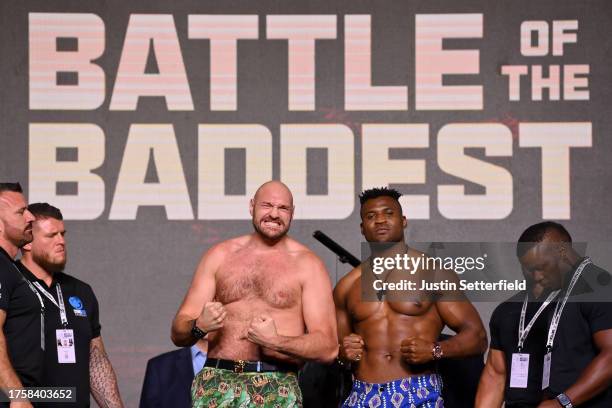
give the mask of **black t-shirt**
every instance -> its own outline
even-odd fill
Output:
[[[556,335],[553,343],[550,386],[547,391],[550,396],[554,396],[566,390],[578,379],[586,367],[596,356],[598,352],[593,341],[593,334],[601,330],[612,329],[612,298],[608,301],[589,301],[589,286],[587,282],[599,281],[605,275],[609,275],[608,272],[590,263],[584,270],[564,308]],[[609,386],[608,389],[589,401],[579,407],[598,408],[612,408],[612,391]],[[593,296],[596,300],[601,300],[601,291],[597,297]],[[572,275],[566,280],[568,285]],[[549,310],[551,316],[554,308]],[[563,292],[558,298],[562,299]]]
[[[543,398],[543,392],[541,388],[543,361],[546,350],[546,340],[548,327],[547,312],[554,307],[554,302],[551,302],[534,323],[523,345],[522,353],[529,354],[529,367],[527,388],[510,388],[510,377],[512,358],[512,354],[518,352],[518,330],[522,305],[525,298],[525,292],[521,292],[497,306],[493,313],[489,323],[491,340],[490,347],[504,352],[506,364],[506,376],[505,399],[507,405],[514,404],[518,406],[536,406]],[[525,326],[527,326],[545,299],[539,302],[535,301],[531,296],[527,306]]]
[[[6,338],[9,358],[13,367],[24,386],[40,386],[43,375],[43,363],[44,353],[41,347],[41,319],[42,313],[40,301],[16,266],[12,258],[0,247],[0,308],[6,312],[6,319],[3,330]]]
[[[76,387],[77,404],[70,404],[71,407],[90,407],[89,365],[90,341],[95,338],[100,336],[100,331],[98,303],[91,287],[87,284],[69,275],[62,273],[55,273],[51,287],[47,287],[43,280],[38,280],[24,265],[18,263],[25,276],[33,282],[39,282],[44,289],[58,302],[56,286],[60,285],[68,322],[68,328],[73,330],[74,336],[76,363],[58,363],[56,330],[63,329],[59,309],[44,295],[46,310],[45,322],[46,334],[45,371],[43,381],[43,385],[51,387]],[[44,407],[67,406],[69,404],[52,404],[46,403]]]

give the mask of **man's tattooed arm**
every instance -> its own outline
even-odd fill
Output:
[[[91,339],[90,346],[90,360],[89,367],[91,392],[99,407],[104,408],[123,408],[123,404],[119,392],[117,384],[117,379],[111,364],[105,351],[101,336]]]

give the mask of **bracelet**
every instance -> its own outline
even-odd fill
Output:
[[[432,351],[433,360],[437,360],[435,361],[442,359],[443,355],[443,351],[441,346],[440,343],[434,341]]]

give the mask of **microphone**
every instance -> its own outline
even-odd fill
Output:
[[[334,253],[339,257],[340,262],[345,263],[349,263],[351,266],[356,267],[360,265],[361,261],[356,257],[345,249],[332,239],[328,236],[319,230],[318,230],[313,233],[313,237]]]

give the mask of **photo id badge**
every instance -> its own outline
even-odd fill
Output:
[[[510,388],[527,388],[528,381],[529,361],[529,354],[521,353],[513,353],[512,356],[510,384]]]
[[[74,334],[72,329],[57,329],[56,332],[56,343],[57,347],[58,361],[60,364],[71,363],[76,363],[75,351],[74,338]]]
[[[543,371],[542,384],[542,390],[543,390],[549,387],[550,379],[551,362],[552,358],[552,353],[548,351],[544,357]]]

